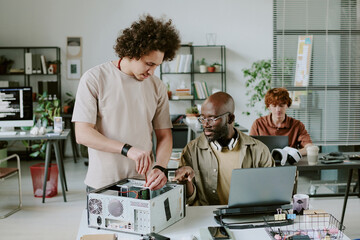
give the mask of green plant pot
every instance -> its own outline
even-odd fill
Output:
[[[7,148],[2,148],[4,149],[0,149],[0,159],[3,159],[7,157]],[[2,162],[0,165],[0,167],[7,167],[7,160],[6,162]]]

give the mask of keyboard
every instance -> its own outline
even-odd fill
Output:
[[[6,136],[15,135],[18,133],[15,131],[7,131],[1,132],[0,130],[0,136]]]

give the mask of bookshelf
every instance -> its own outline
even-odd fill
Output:
[[[160,78],[169,86],[173,96],[169,101],[188,101],[192,106],[204,100],[216,89],[222,91],[226,91],[226,49],[224,45],[181,45],[176,57],[170,62],[164,62],[160,68]],[[199,64],[204,57],[207,67],[215,63],[218,63],[222,66],[212,73],[208,71],[204,72],[200,72]],[[176,89],[184,89],[182,88],[189,89],[189,94],[194,97],[176,97]]]
[[[52,96],[56,95],[59,100],[61,97],[61,66],[60,62],[61,56],[59,47],[51,46],[33,46],[27,47],[22,46],[18,47],[0,47],[0,56],[9,60],[12,60],[13,63],[0,70],[0,86],[4,87],[21,86],[30,86],[33,88],[33,92],[37,94],[42,94],[42,92],[46,91]]]

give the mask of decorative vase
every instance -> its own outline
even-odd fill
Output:
[[[200,72],[201,73],[206,73],[206,67],[207,69],[206,65],[201,65],[199,66]]]
[[[216,67],[210,66],[207,68],[208,72],[215,72],[215,68]]]

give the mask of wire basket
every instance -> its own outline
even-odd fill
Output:
[[[343,239],[345,227],[334,217],[330,214],[324,213],[319,213],[315,214],[297,215],[292,225],[283,226],[277,227],[266,227],[266,231],[272,239],[279,240],[291,239],[295,236],[307,236],[311,239],[317,240],[324,239],[328,240],[339,239]]]

